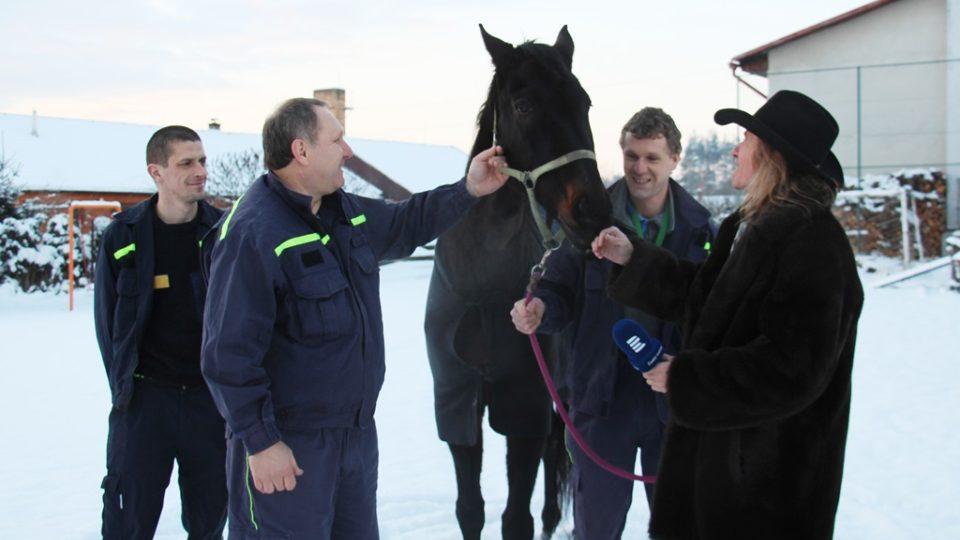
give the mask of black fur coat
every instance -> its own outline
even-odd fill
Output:
[[[672,416],[667,430],[651,516],[650,533],[656,539],[831,539],[841,483],[850,404],[851,369],[863,294],[850,244],[841,226],[827,210],[807,212],[784,205],[764,212],[745,230],[731,253],[740,215],[735,213],[722,223],[712,254],[700,265],[678,260],[669,253],[640,240],[627,267],[615,267],[608,292],[615,299],[641,308],[664,319],[681,321],[685,343],[670,368],[667,387]]]

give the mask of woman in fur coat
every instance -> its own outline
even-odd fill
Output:
[[[636,306],[663,319],[680,321],[684,332],[683,349],[644,375],[654,390],[666,392],[671,410],[656,487],[649,532],[655,539],[831,539],[841,483],[850,404],[851,370],[863,294],[849,240],[830,210],[843,174],[830,150],[839,128],[825,108],[799,92],[780,91],[752,115],[737,109],[718,110],[714,120],[721,125],[736,123],[746,128],[745,138],[732,152],[738,163],[731,183],[746,194],[741,207],[721,224],[713,252],[703,263],[693,264],[639,239],[629,239],[615,227],[604,231],[593,241],[594,254],[616,262],[608,291],[615,300]]]

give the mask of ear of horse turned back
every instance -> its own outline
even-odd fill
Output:
[[[479,25],[485,46],[492,59],[494,66],[498,67],[502,66],[514,49],[513,45],[505,42],[486,32],[482,24]]]
[[[568,31],[567,25],[564,25],[560,31],[553,47],[558,50],[564,59],[568,67],[572,67],[572,58],[574,50],[574,43]]]

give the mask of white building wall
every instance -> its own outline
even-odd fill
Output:
[[[790,88],[809,94],[830,109],[840,125],[840,133],[835,150],[848,175],[857,175],[859,163],[863,174],[920,166],[936,166],[942,170],[948,161],[948,102],[955,108],[957,86],[947,84],[947,64],[940,62],[948,57],[948,26],[958,27],[947,20],[947,2],[955,7],[960,0],[901,0],[771,50],[768,55],[770,92]],[[889,64],[931,61],[926,64],[895,66]],[[860,108],[860,121],[858,126],[858,103]]]
[[[788,69],[810,69],[898,62],[923,61],[942,58],[945,44],[945,0],[900,0],[800,39],[786,44],[771,51],[769,70],[773,72]]]

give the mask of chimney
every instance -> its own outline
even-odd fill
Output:
[[[38,126],[38,117],[36,109],[34,109],[32,115],[32,123],[31,136],[35,137],[39,137]]]
[[[221,126],[220,122],[215,118],[211,118],[209,123],[208,125],[208,129],[212,131],[219,131]]]
[[[327,89],[319,89],[314,91],[314,98],[328,103],[331,111],[341,124],[346,132],[345,113],[347,108],[345,102],[345,90],[338,88],[329,88]]]

